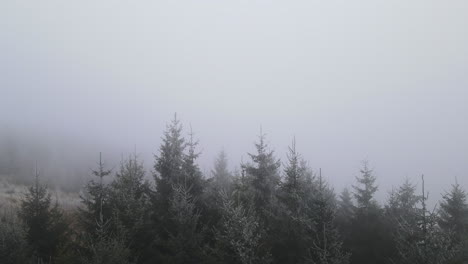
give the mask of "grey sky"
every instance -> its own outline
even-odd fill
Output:
[[[224,146],[234,167],[251,150],[261,124],[278,156],[283,157],[293,136],[297,139],[298,149],[314,168],[321,167],[324,173],[337,188],[352,184],[362,159],[369,159],[377,174],[382,196],[394,185],[400,184],[406,176],[417,182],[421,173],[426,173],[429,190],[438,194],[456,178],[468,188],[468,1],[237,1],[203,0],[199,1],[0,1],[0,125],[19,131],[45,135],[58,146],[57,138],[77,144],[83,149],[92,146],[119,153],[132,152],[135,145],[150,166],[166,123],[176,111],[187,128],[191,124],[202,146],[201,167],[209,171],[214,155]]]

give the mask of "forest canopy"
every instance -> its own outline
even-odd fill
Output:
[[[428,206],[424,176],[417,182],[405,181],[390,191],[386,202],[379,202],[375,197],[376,191],[387,186],[378,186],[372,164],[364,160],[352,186],[338,191],[323,177],[321,170],[313,170],[297,150],[296,145],[301,143],[292,138],[285,160],[281,161],[267,143],[266,135],[260,132],[254,146],[255,151],[248,154],[249,159],[242,162],[235,171],[230,170],[228,153],[221,150],[208,174],[202,172],[197,161],[201,148],[191,129],[187,132],[175,115],[163,133],[161,146],[155,151],[153,169],[148,172],[136,153],[129,154],[117,168],[109,168],[101,154],[92,173],[93,178],[81,189],[78,206],[64,207],[52,191],[41,181],[42,175],[36,170],[34,183],[25,191],[17,205],[4,205],[0,221],[0,263],[234,263],[244,264],[263,263],[303,263],[364,264],[384,263],[433,264],[465,263],[468,259],[468,209],[464,187],[455,182],[435,208]]]

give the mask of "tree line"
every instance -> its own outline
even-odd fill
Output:
[[[63,210],[47,187],[41,183],[39,175],[24,195],[17,211],[2,214],[0,221],[0,263],[183,263],[230,263],[235,264],[280,263],[343,264],[370,264],[381,263],[426,264],[465,263],[468,259],[468,209],[465,190],[456,182],[450,191],[444,194],[437,208],[428,208],[423,176],[418,186],[408,180],[392,191],[383,206],[373,197],[378,188],[375,175],[368,162],[363,163],[354,185],[338,194],[322,177],[320,171],[314,172],[297,151],[294,139],[282,164],[266,143],[265,136],[261,133],[255,146],[256,152],[249,154],[250,161],[241,164],[239,171],[229,171],[227,155],[222,151],[217,158],[210,175],[203,175],[197,163],[197,143],[192,132],[185,137],[179,120],[175,117],[167,126],[154,162],[153,181],[147,181],[142,163],[135,154],[123,161],[115,172],[107,169],[100,156],[97,168],[91,172],[94,177],[82,189],[80,206],[74,210]]]

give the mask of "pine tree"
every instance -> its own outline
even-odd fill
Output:
[[[102,217],[107,221],[111,218],[112,210],[109,200],[109,188],[103,179],[111,174],[111,170],[106,170],[104,162],[102,160],[102,156],[100,152],[98,167],[97,170],[93,170],[91,174],[98,179],[93,179],[88,182],[84,189],[84,194],[80,196],[81,200],[82,206],[78,208],[80,222],[84,229],[89,234],[95,234],[97,228],[96,221]]]
[[[349,188],[344,188],[339,197],[338,203],[337,216],[338,222],[342,224],[349,224],[355,213],[355,206],[353,202],[351,194],[348,189]]]
[[[424,178],[422,175],[422,187],[421,206],[416,224],[405,221],[400,221],[399,228],[396,239],[398,252],[398,263],[407,264],[434,264],[455,263],[460,254],[460,244],[453,240],[451,233],[443,232],[438,225],[438,215],[433,211],[428,211],[426,202],[428,197],[424,189]]]
[[[443,196],[443,200],[440,204],[439,214],[440,216],[438,222],[439,226],[446,232],[448,232],[452,235],[451,239],[458,244],[460,244],[463,249],[459,257],[460,262],[468,262],[468,206],[466,200],[466,193],[458,183],[455,183],[452,187],[451,191],[446,193]]]
[[[147,246],[150,239],[150,235],[147,229],[150,216],[150,186],[148,182],[144,180],[145,172],[142,163],[138,161],[136,154],[121,162],[120,169],[116,174],[115,178],[110,185],[110,201],[112,208],[112,215],[114,230],[124,235],[126,245],[131,249],[134,256],[139,255]]]
[[[358,208],[364,210],[368,210],[372,207],[376,205],[376,203],[373,197],[378,188],[375,184],[376,179],[372,171],[369,167],[368,161],[363,161],[363,166],[360,172],[362,177],[356,177],[357,182],[362,186],[353,186],[355,191],[354,196],[356,199]]]
[[[457,182],[452,187],[451,191],[443,195],[443,200],[440,204],[440,208],[439,212],[440,216],[439,224],[442,229],[448,231],[453,231],[457,236],[457,240],[460,240],[466,236],[468,229],[468,206],[466,200],[466,193]]]
[[[177,118],[176,113],[172,122],[168,125],[163,138],[162,137],[163,142],[160,147],[159,155],[155,157],[156,161],[154,165],[155,172],[154,176],[156,184],[156,203],[158,208],[159,214],[164,214],[168,211],[173,190],[172,186],[175,184],[179,184],[183,183],[184,152],[186,147],[185,139],[181,136],[182,130],[182,126]]]
[[[217,190],[229,190],[231,186],[230,186],[232,182],[232,176],[228,168],[228,162],[226,154],[224,150],[223,150],[221,151],[220,151],[215,161],[213,170],[211,171],[212,177],[211,181]]]
[[[28,190],[21,202],[18,214],[19,218],[25,225],[26,238],[29,245],[33,251],[35,262],[40,263],[53,263],[58,254],[60,247],[63,246],[67,238],[68,226],[64,219],[63,214],[57,203],[52,204],[51,194],[48,192],[47,187],[41,184],[39,180],[39,175],[36,168],[36,176],[34,184]]]
[[[179,184],[182,184],[188,186],[192,196],[199,198],[203,192],[204,186],[204,180],[201,172],[199,167],[196,163],[196,159],[199,157],[200,153],[196,152],[196,148],[198,144],[198,141],[194,140],[194,133],[190,127],[189,140],[187,143],[188,153],[184,155],[183,160],[182,170],[183,174],[183,182]]]
[[[201,224],[200,219],[201,215],[196,206],[196,199],[191,194],[190,189],[183,185],[174,185],[174,195],[171,197],[169,213],[174,226],[169,230],[169,237],[166,243],[166,252],[162,258],[162,263],[181,263],[205,263],[207,258],[204,246],[204,234],[205,230]]]
[[[266,232],[255,212],[252,207],[246,207],[240,203],[236,203],[234,198],[222,191],[222,216],[221,225],[216,231],[216,237],[218,250],[218,254],[222,263],[259,264],[271,262],[271,255],[269,249],[263,242],[266,235]]]
[[[345,253],[342,248],[343,243],[338,231],[338,229],[335,225],[335,211],[333,203],[334,196],[332,191],[327,188],[320,174],[318,188],[316,196],[314,200],[314,206],[316,213],[314,227],[314,233],[312,245],[309,252],[309,256],[306,263],[321,264],[344,264],[349,262],[349,254]]]
[[[356,210],[355,206],[353,202],[351,194],[348,189],[349,188],[344,188],[339,197],[337,210],[336,215],[336,221],[338,229],[343,240],[343,248],[347,248],[347,249],[351,248],[350,243],[352,231],[353,219],[355,218]]]
[[[268,150],[268,146],[265,142],[265,135],[261,133],[259,137],[259,142],[255,144],[257,150],[256,154],[249,154],[253,164],[244,165],[243,169],[245,169],[247,179],[248,179],[252,194],[254,207],[259,214],[262,221],[265,221],[267,217],[267,213],[275,197],[276,191],[280,182],[278,170],[281,162],[274,157],[274,152]]]
[[[308,255],[312,240],[310,234],[315,231],[311,224],[314,220],[315,214],[314,209],[311,205],[313,201],[312,197],[316,190],[315,182],[313,181],[311,172],[296,150],[295,143],[294,139],[287,155],[288,160],[283,171],[284,176],[277,195],[279,203],[276,204],[274,213],[270,222],[273,222],[271,228],[276,231],[271,233],[272,247],[273,256],[276,263],[298,263],[304,261]]]
[[[0,263],[5,264],[29,263],[33,262],[28,245],[26,238],[26,234],[25,229],[23,225],[18,217],[17,213],[13,210],[5,210],[4,207],[0,215]]]
[[[417,208],[417,204],[421,201],[421,197],[415,194],[416,190],[416,186],[410,183],[407,178],[404,183],[395,191],[392,191],[385,209],[385,213],[387,217],[389,217],[391,221],[395,222],[404,221],[413,224],[417,221],[417,218],[420,213],[420,209]]]
[[[392,242],[392,237],[387,231],[381,208],[374,199],[374,195],[377,190],[375,183],[376,179],[367,161],[363,161],[363,166],[360,171],[361,175],[355,178],[360,185],[354,186],[354,196],[357,202],[355,214],[352,221],[350,238],[348,239],[346,244],[351,253],[351,263],[367,264],[382,263],[387,260],[392,253],[392,247],[390,246]]]
[[[123,234],[118,230],[112,232],[111,228],[114,223],[112,219],[104,219],[103,210],[100,208],[99,217],[96,221],[96,231],[92,234],[85,234],[81,239],[83,245],[80,251],[80,264],[129,264],[133,263],[130,261],[131,255],[130,249],[126,245],[126,240]]]

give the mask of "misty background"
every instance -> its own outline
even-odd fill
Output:
[[[208,177],[215,156],[223,148],[227,152],[232,170],[238,167],[242,159],[248,161],[247,152],[252,152],[261,126],[270,146],[283,161],[288,146],[295,136],[298,150],[314,169],[322,168],[323,174],[337,190],[353,184],[363,159],[368,159],[375,171],[380,188],[377,197],[384,199],[393,186],[399,185],[407,177],[414,183],[419,183],[420,175],[424,172],[431,200],[436,199],[456,180],[466,188],[468,181],[468,88],[468,1],[221,1],[82,1],[76,2],[50,1],[1,1],[0,6],[0,162],[3,172],[13,165],[21,167],[21,174],[32,177],[36,159],[43,175],[52,175],[60,180],[49,179],[50,184],[82,184],[102,152],[108,167],[117,167],[121,158],[136,151],[150,172],[166,125],[177,111],[187,134],[190,125],[200,142],[200,166]]]

